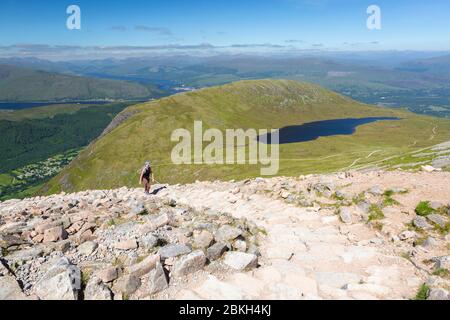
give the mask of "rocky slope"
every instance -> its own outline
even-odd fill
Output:
[[[139,189],[96,190],[0,203],[0,245],[2,249],[0,268],[0,299],[299,299],[449,299],[450,239],[449,232],[450,198],[450,172],[408,172],[398,171],[347,172],[335,174],[223,182],[199,182],[188,185],[157,186],[153,195],[147,196]]]

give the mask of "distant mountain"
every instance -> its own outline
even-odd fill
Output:
[[[16,102],[35,101],[71,101],[102,100],[104,99],[111,100],[126,99],[124,100],[141,99],[147,99],[161,96],[162,92],[154,87],[123,81],[90,78],[37,70],[9,65],[0,65],[0,101]]]
[[[129,107],[119,114],[104,134],[87,148],[58,176],[47,185],[43,192],[71,191],[120,187],[124,185],[135,186],[139,169],[146,160],[152,160],[157,181],[164,183],[184,183],[199,180],[216,180],[241,179],[260,176],[261,165],[174,165],[171,160],[171,152],[176,143],[171,142],[171,134],[175,129],[184,128],[193,133],[194,120],[202,120],[204,128],[217,128],[223,132],[227,129],[276,129],[316,121],[334,119],[376,117],[399,117],[400,121],[383,121],[360,126],[354,135],[323,137],[313,141],[280,145],[280,175],[292,175],[339,170],[354,165],[387,158],[418,148],[450,140],[450,121],[417,115],[401,110],[382,108],[362,104],[316,85],[286,80],[252,80],[238,82],[176,95],[150,102]]]
[[[398,69],[406,71],[415,72],[428,73],[442,76],[450,80],[450,55],[444,55],[444,56],[415,60],[403,63]]]

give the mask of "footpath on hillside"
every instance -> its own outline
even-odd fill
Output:
[[[223,182],[198,182],[190,185],[158,186],[153,196],[145,196],[140,189],[97,190],[0,203],[0,243],[2,250],[0,269],[0,299],[187,299],[449,299],[449,258],[450,172],[407,172],[391,171],[348,172],[335,174]]]

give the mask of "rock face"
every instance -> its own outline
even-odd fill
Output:
[[[81,274],[79,268],[71,264],[66,258],[62,258],[52,266],[38,282],[35,286],[35,294],[42,300],[78,300],[81,287]]]

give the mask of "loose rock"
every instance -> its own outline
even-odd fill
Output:
[[[204,266],[206,262],[206,257],[203,251],[198,250],[191,253],[186,256],[182,257],[176,262],[175,267],[173,272],[174,276],[183,276],[201,270]]]
[[[151,272],[149,278],[149,293],[151,294],[155,294],[169,287],[169,284],[167,276],[163,267],[161,263],[158,263],[155,268]]]
[[[218,259],[221,258],[224,253],[229,249],[226,243],[222,242],[218,242],[216,243],[207,249],[207,256],[208,260],[213,261]]]
[[[66,258],[62,258],[52,267],[44,275],[35,286],[35,294],[42,300],[78,300],[81,287],[81,273],[79,268],[71,264]]]
[[[256,268],[258,264],[258,260],[257,255],[240,252],[227,252],[225,255],[224,262],[226,265],[236,270],[242,271],[244,270],[248,270],[254,268]]]

